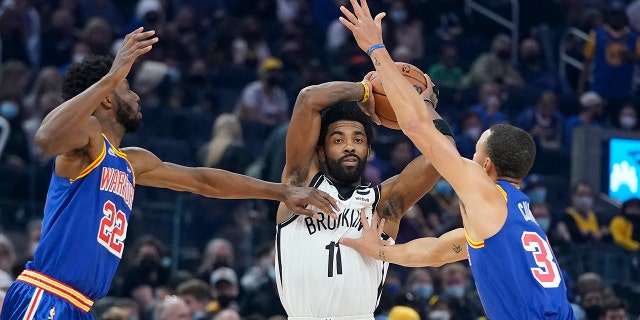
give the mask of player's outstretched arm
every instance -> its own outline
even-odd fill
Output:
[[[363,235],[359,238],[341,238],[339,243],[353,248],[357,250],[361,253],[369,256],[375,259],[409,267],[440,266],[444,264],[466,259],[468,256],[466,242],[463,228],[453,230],[444,234],[438,238],[429,237],[416,239],[404,244],[394,245],[390,245],[385,241],[381,240],[380,236],[384,228],[385,220],[383,219],[377,225],[378,217],[376,212],[373,217],[371,225],[367,222],[364,212],[361,212],[361,221],[363,221]]]
[[[232,199],[264,199],[284,202],[294,213],[298,214],[316,217],[317,213],[304,208],[310,204],[336,219],[334,212],[338,207],[334,199],[324,192],[310,187],[293,187],[278,183],[272,183],[219,169],[201,167],[197,168],[187,167],[162,161],[152,153],[144,149],[132,147],[123,149],[133,166],[137,184],[148,186],[166,188],[178,191],[185,191],[213,198]]]
[[[336,81],[310,86],[301,90],[296,100],[289,127],[286,140],[286,165],[282,177],[283,183],[299,186],[305,186],[311,172],[319,170],[315,154],[321,123],[321,111],[337,103],[344,101],[361,101],[365,91],[362,83]]]
[[[369,54],[380,77],[384,81],[385,92],[393,108],[402,131],[413,141],[416,146],[431,162],[437,170],[452,186],[461,199],[463,203],[475,203],[489,196],[496,205],[500,202],[499,194],[494,190],[493,183],[478,165],[461,157],[455,146],[450,143],[446,137],[440,134],[433,124],[433,117],[424,106],[424,102],[409,82],[405,80],[398,70],[382,42],[382,35],[381,22],[385,14],[381,13],[372,18],[366,0],[350,0],[353,7],[353,13],[344,7],[339,8],[345,16],[339,19],[353,34],[360,48]],[[427,75],[428,87],[433,87],[432,83]],[[494,195],[486,196],[486,190]]]
[[[143,28],[139,28],[126,36],[116,56],[109,72],[103,78],[81,93],[65,102],[50,112],[44,119],[35,136],[35,144],[46,153],[60,155],[84,147],[94,138],[100,139],[101,128],[97,120],[91,116],[100,104],[116,87],[119,83],[125,79],[137,57],[150,51],[153,44],[159,41],[157,37],[150,38],[156,33],[152,30],[143,32]]]

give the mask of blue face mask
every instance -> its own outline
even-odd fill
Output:
[[[400,290],[400,286],[395,284],[391,284],[386,286],[385,290],[392,296],[396,295]]]
[[[433,294],[433,286],[430,284],[414,284],[412,287],[412,291],[421,297],[427,299]]]
[[[546,198],[546,193],[547,193],[546,189],[541,188],[537,188],[532,190],[528,193],[528,195],[532,203],[539,202],[545,202]]]
[[[390,17],[393,21],[400,22],[404,22],[407,18],[407,13],[406,11],[398,10],[394,10],[390,12]]]
[[[542,218],[537,218],[536,221],[542,230],[546,233],[548,230],[550,226],[550,219],[548,218],[544,218],[540,217]]]
[[[19,108],[17,104],[13,102],[7,101],[0,103],[0,116],[4,117],[5,119],[10,120],[14,119],[19,113]]]
[[[435,191],[439,194],[444,195],[450,195],[453,193],[453,189],[449,183],[447,181],[443,180],[438,180],[434,186]]]
[[[446,292],[446,294],[458,299],[464,297],[465,291],[465,287],[462,285],[455,285],[447,288],[445,292]]]

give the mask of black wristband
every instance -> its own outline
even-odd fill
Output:
[[[450,136],[455,139],[455,137],[451,128],[447,122],[445,120],[441,119],[434,119],[433,122],[437,130],[444,135],[446,135]]]

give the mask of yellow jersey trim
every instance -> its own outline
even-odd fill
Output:
[[[463,228],[466,240],[470,247],[471,247],[475,249],[480,249],[484,247],[484,241],[473,241],[468,234],[465,228],[464,230]]]
[[[31,270],[24,270],[19,277],[15,280],[26,283],[44,290],[65,300],[86,313],[88,313],[94,302],[89,298],[75,289],[63,283],[45,275]]]
[[[87,175],[94,169],[99,166],[102,161],[104,160],[106,153],[106,142],[105,144],[103,140],[103,146],[100,154],[99,155],[93,162],[83,169],[77,177],[73,179],[69,179],[71,183]]]
[[[103,134],[104,138],[108,141],[114,151],[115,154],[120,157],[124,159],[128,164],[130,168],[132,174],[133,180],[133,185],[135,188],[136,182],[136,181],[134,169],[127,156],[123,151],[118,148],[114,147],[114,146],[107,137]]]

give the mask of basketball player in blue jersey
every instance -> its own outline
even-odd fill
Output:
[[[338,241],[342,236],[359,236],[362,232],[361,219],[371,219],[375,209],[389,221],[384,228],[384,237],[394,239],[398,233],[400,221],[405,212],[430,190],[440,177],[431,164],[422,156],[410,162],[402,172],[378,185],[362,184],[362,174],[370,154],[373,139],[371,119],[359,108],[356,102],[369,103],[374,99],[367,99],[372,85],[366,79],[361,82],[330,82],[305,88],[298,94],[286,138],[286,164],[282,176],[282,182],[294,186],[313,186],[328,193],[339,201],[340,212],[337,219],[323,215],[317,220],[293,214],[282,205],[277,213],[276,257],[276,281],[281,301],[290,319],[373,319],[389,264],[362,255],[350,248],[341,247]],[[443,132],[448,135],[447,142],[454,147],[451,129],[434,111],[434,121]],[[426,108],[434,109],[429,104]],[[359,216],[362,209],[364,216]]]
[[[7,292],[0,319],[15,320],[94,319],[89,312],[94,300],[104,296],[107,292],[123,253],[129,217],[134,197],[134,188],[136,184],[197,193],[208,197],[229,198],[260,198],[282,201],[298,214],[318,215],[304,207],[308,205],[319,206],[321,211],[331,214],[335,203],[328,195],[313,188],[297,188],[267,182],[220,170],[208,168],[190,168],[163,162],[150,152],[140,148],[118,148],[124,134],[139,127],[142,117],[138,103],[139,96],[130,90],[126,77],[137,57],[150,51],[158,39],[153,37],[154,31],[145,31],[141,28],[126,36],[114,60],[104,57],[93,57],[71,67],[63,82],[63,96],[67,101],[52,111],[44,120],[36,135],[36,143],[44,152],[57,155],[46,202],[41,240],[33,259]]]
[[[462,158],[458,152],[431,123],[433,116],[424,106],[420,98],[397,70],[389,54],[382,44],[381,22],[384,12],[372,19],[366,0],[351,0],[354,13],[341,6],[344,16],[339,19],[353,34],[360,48],[368,51],[378,73],[385,85],[385,90],[397,116],[401,129],[416,145],[423,154],[452,186],[460,198],[464,228],[454,230],[437,238],[423,238],[401,245],[386,245],[378,236],[385,226],[385,221],[381,220],[379,225],[365,226],[365,235],[357,239],[343,239],[339,243],[353,247],[374,258],[407,266],[437,266],[450,262],[468,259],[486,313],[490,319],[575,319],[566,295],[566,287],[555,257],[542,230],[537,224],[529,209],[529,198],[519,190],[520,183],[532,166],[535,155],[535,145],[530,135],[522,130],[507,124],[497,124],[484,132],[477,143],[473,161]]]

